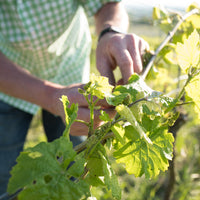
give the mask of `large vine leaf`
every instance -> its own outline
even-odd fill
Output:
[[[34,200],[32,199],[45,200],[50,199],[59,200],[61,199],[66,200],[70,200],[79,199],[90,193],[89,192],[89,185],[82,180],[76,181],[72,181],[72,177],[79,177],[83,173],[84,169],[84,161],[83,157],[76,158],[76,153],[73,149],[72,144],[67,138],[63,136],[51,143],[41,143],[32,148],[30,148],[21,153],[17,160],[17,164],[13,168],[11,172],[12,177],[9,181],[8,187],[8,191],[10,194],[14,193],[19,189],[23,188],[23,189],[19,196],[22,200],[27,199]],[[75,164],[72,164],[72,161],[75,161]]]
[[[177,46],[177,50],[176,48],[177,54],[178,62],[182,70],[187,73],[190,67],[196,67],[199,62],[200,54],[199,44],[200,38],[198,33],[195,29],[190,36],[189,35],[188,39],[185,39],[183,45],[182,43],[178,43]]]
[[[129,124],[125,126],[117,125],[113,132],[116,134],[115,143],[115,149],[114,156],[118,163],[125,163],[126,168],[127,172],[136,176],[141,176],[144,174],[146,178],[151,178],[159,174],[160,170],[165,171],[169,167],[168,160],[172,160],[173,144],[174,139],[172,134],[168,132],[167,120],[164,116],[165,112],[159,109],[160,108],[166,109],[172,101],[172,99],[167,97],[163,97],[158,99],[160,103],[159,107],[154,101],[148,102],[149,101],[136,103],[130,108],[124,105],[120,105],[116,107],[116,108],[120,115],[126,119]]]
[[[125,127],[125,134],[123,138],[126,142],[126,144],[122,144],[116,140],[115,147],[116,151],[114,152],[114,156],[118,163],[124,163],[126,169],[129,174],[134,174],[136,177],[141,176],[144,174],[146,178],[151,178],[156,176],[159,174],[160,170],[165,171],[169,167],[168,160],[172,160],[173,144],[174,139],[172,134],[168,132],[166,127],[158,125],[160,119],[151,120],[149,117],[145,116],[142,121],[145,128],[147,132],[146,132],[148,136],[152,143],[147,142],[147,140],[143,137],[141,138],[139,133],[137,129],[133,126],[129,125]]]

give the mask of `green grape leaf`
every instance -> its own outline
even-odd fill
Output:
[[[142,126],[139,124],[134,115],[131,111],[130,108],[127,107],[127,106],[120,104],[122,105],[117,106],[116,109],[119,114],[123,117],[134,127],[135,127],[140,135],[140,138],[144,138],[144,139],[147,143],[152,144],[152,142],[149,138],[145,133],[145,131],[144,131]]]
[[[152,16],[155,23],[159,25],[161,29],[165,32],[169,32],[167,31],[171,30],[172,26],[172,21],[170,17],[170,13],[163,7],[159,6],[161,7],[155,7],[153,8],[153,12]]]
[[[95,150],[90,156],[87,164],[87,168],[89,171],[88,177],[86,177],[86,180],[88,180],[90,184],[97,186],[102,185],[106,185],[109,191],[110,189],[112,193],[112,196],[116,199],[121,199],[121,190],[119,186],[117,178],[111,166],[108,158],[106,154],[105,148],[100,144],[99,143]]]
[[[66,200],[75,199],[79,199],[89,194],[89,185],[82,180],[74,182],[70,179],[73,177],[79,177],[83,173],[84,169],[84,164],[85,162],[83,157],[76,158],[76,153],[73,149],[72,143],[65,137],[63,136],[50,143],[43,142],[39,144],[32,148],[30,148],[21,153],[17,160],[17,164],[13,168],[11,172],[12,177],[10,178],[8,186],[8,192],[11,194],[15,192],[19,189],[24,188],[20,194],[20,199],[39,199],[37,200],[52,199],[59,200],[61,199]],[[78,162],[73,165],[72,161]]]
[[[172,134],[167,131],[166,127],[159,125],[159,117],[156,117],[156,119],[152,120],[145,114],[142,120],[142,126],[147,130],[148,136],[152,143],[150,144],[146,142],[145,138],[141,138],[140,135],[135,127],[130,125],[125,128],[125,132],[124,141],[125,139],[127,144],[123,145],[118,141],[114,146],[116,150],[114,153],[114,157],[116,158],[117,163],[124,163],[127,171],[129,174],[133,174],[137,177],[141,177],[144,174],[147,179],[157,176],[159,174],[160,170],[165,171],[169,167],[168,160],[172,160],[173,144],[174,139]]]
[[[136,74],[134,74],[129,78],[128,83],[131,84],[129,83],[134,83],[140,80],[140,79],[139,75],[135,73]]]
[[[194,2],[188,6],[186,10],[188,12],[194,9],[200,9],[200,5],[195,2]]]
[[[152,118],[152,119],[157,115],[161,115],[162,112],[161,105],[159,105],[159,101],[157,101],[153,99],[154,100],[148,101],[143,101],[139,102],[136,104],[130,107],[131,112],[135,114],[134,115],[137,121],[141,122],[141,120],[144,112],[145,113],[150,114]]]
[[[117,123],[118,124],[114,124],[111,128],[112,132],[116,135],[115,136],[117,139],[121,144],[125,144],[125,142],[123,138],[125,133],[125,131],[123,127],[121,126],[123,125],[121,125]]]
[[[44,181],[40,181],[35,184],[33,184],[24,190],[20,193],[18,198],[21,200],[28,200],[26,199],[33,200],[48,200],[52,199],[57,200],[71,200],[80,199],[83,197],[85,197],[84,193],[89,190],[88,183],[87,185],[84,181],[80,181],[77,183],[67,180],[66,182],[66,178],[60,175],[56,177],[55,176],[55,180],[48,183]]]
[[[101,120],[105,122],[112,121],[112,120],[109,115],[110,114],[107,114],[104,110],[100,110],[100,114],[101,114],[99,117]]]
[[[104,162],[103,163],[103,168],[105,180],[105,185],[107,186],[108,190],[111,190],[112,194],[112,195],[115,199],[120,200],[121,198],[121,189],[118,182],[117,178],[113,170],[105,153],[103,154],[101,151],[101,157]]]
[[[100,149],[100,144],[98,144],[95,150],[90,156],[88,159],[87,163],[87,167],[86,167],[89,171],[90,175],[93,175],[91,176],[96,177],[103,176],[104,174],[102,166],[103,166],[103,160],[101,158],[100,153],[99,155]]]
[[[199,61],[200,50],[199,49],[199,44],[200,38],[198,33],[195,29],[190,36],[189,35],[188,39],[185,39],[183,44],[178,42],[176,50],[177,54],[178,62],[182,70],[187,73],[188,69],[192,66],[192,67],[196,67]]]
[[[64,135],[69,139],[69,134],[71,125],[73,124],[77,117],[78,109],[78,104],[76,104],[72,103],[70,108],[69,106],[68,108],[69,104],[69,101],[67,97],[68,96],[64,96],[63,94],[62,99],[65,114],[65,118],[66,126],[65,130],[63,134]]]
[[[98,187],[99,186],[103,186],[105,185],[103,180],[102,179],[103,175],[104,176],[102,165],[103,166],[102,160],[99,155],[99,154],[96,149],[96,151],[92,152],[94,153],[89,157],[86,167],[87,168],[89,172],[85,179],[87,183],[91,185],[92,186]]]
[[[192,23],[192,24],[195,30],[196,29],[200,29],[200,15],[193,15],[189,17],[188,17],[187,21],[191,23]]]
[[[159,7],[153,7],[153,9],[152,16],[154,20],[157,20],[161,18],[161,11]]]
[[[137,74],[133,74],[130,78],[128,84],[124,85],[116,86],[116,87],[113,92],[110,96],[106,97],[108,104],[115,106],[122,104],[128,105],[136,101],[137,100],[144,98],[154,98],[158,96],[160,96],[161,93],[153,90],[148,86],[147,85],[142,78],[140,78]]]
[[[104,181],[103,182],[102,177],[98,177],[93,175],[94,174],[89,173],[85,179],[87,183],[91,186],[96,187],[101,187],[105,186]]]
[[[113,86],[109,84],[108,79],[107,77],[99,76],[97,76],[93,74],[91,74],[90,79],[91,84],[89,86],[87,90],[91,95],[96,96],[100,99],[102,99],[111,94],[113,87]]]
[[[164,47],[159,53],[159,54],[167,64],[176,64],[177,62],[177,58],[174,56],[176,45],[172,43],[170,43]]]
[[[156,95],[152,95],[148,101],[141,101],[136,104],[133,104],[130,108],[124,105],[120,105],[116,107],[117,112],[128,122],[126,126],[121,126],[118,130],[118,134],[121,137],[115,137],[114,144],[115,150],[114,155],[118,163],[125,163],[126,168],[127,172],[136,176],[142,176],[144,173],[146,178],[151,178],[159,174],[160,170],[165,171],[168,167],[168,160],[172,160],[173,144],[173,135],[170,133],[168,133],[168,128],[165,121],[168,120],[164,118],[165,112],[168,108],[175,106],[174,99],[166,96],[160,96]]]
[[[153,10],[152,16],[154,20],[165,20],[170,21],[168,20],[169,18],[169,14],[167,10],[163,7],[154,7]]]
[[[118,163],[125,163],[126,168],[127,172],[135,175],[136,176],[141,176],[145,173],[146,178],[151,178],[159,174],[160,170],[165,171],[169,165],[168,160],[172,159],[173,145],[173,135],[167,131],[166,122],[165,124],[166,119],[164,117],[168,108],[172,109],[175,105],[174,99],[163,95],[159,92],[154,91],[150,88],[136,75],[132,78],[128,84],[124,86],[117,86],[114,92],[118,91],[122,94],[129,93],[131,97],[130,103],[133,103],[128,106],[122,104],[116,105],[116,110],[125,121],[127,121],[126,127],[117,125],[111,128],[116,137],[115,136],[114,144],[115,150],[114,155]]]
[[[130,96],[128,92],[122,93],[119,91],[114,91],[111,95],[106,98],[106,99],[108,103],[109,104],[115,106],[116,106],[125,102],[126,102],[126,99],[129,98],[130,98]],[[137,92],[136,90],[135,92]]]
[[[192,98],[193,101],[195,105],[195,110],[198,115],[199,120],[200,118],[200,94],[199,90],[200,84],[200,74],[196,76],[189,82],[189,83],[185,88],[186,91],[188,96],[191,98]]]

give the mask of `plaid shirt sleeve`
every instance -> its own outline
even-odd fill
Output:
[[[12,3],[13,0],[7,1],[0,1],[0,50],[6,57],[19,66],[26,69],[33,75],[41,79],[57,83],[63,85],[69,85],[74,83],[87,82],[89,81],[89,59],[91,43],[91,40],[88,23],[83,8],[78,6],[77,1],[69,0],[58,0],[54,1],[50,0],[38,0],[16,1],[16,5]],[[30,113],[35,114],[39,108],[38,106],[22,100],[12,97],[0,92],[0,100],[20,109]]]
[[[93,15],[105,4],[111,2],[121,2],[121,0],[80,0],[81,5],[83,6],[86,13],[89,17]]]

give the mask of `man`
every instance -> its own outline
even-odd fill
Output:
[[[124,32],[128,29],[128,17],[121,3],[117,0],[81,0],[77,1],[69,0],[59,0],[55,1],[45,0],[29,0],[25,1],[19,0],[4,0],[0,2],[0,164],[0,194],[5,193],[9,176],[9,172],[21,150],[22,150],[26,134],[33,115],[38,111],[40,106],[43,110],[43,119],[46,133],[49,141],[53,140],[61,135],[64,128],[62,121],[64,118],[64,113],[62,104],[59,99],[63,95],[67,95],[70,102],[79,104],[78,118],[87,121],[89,120],[89,111],[86,100],[78,93],[78,88],[83,86],[83,83],[88,81],[89,69],[90,37],[88,24],[84,12],[89,16],[94,15],[95,20],[96,32],[100,36],[97,47],[96,52],[97,67],[101,75],[108,77],[111,84],[115,85],[115,80],[113,74],[114,69],[119,66],[122,76],[122,83],[127,83],[128,79],[134,72],[139,73],[142,69],[141,54],[148,46],[146,42],[134,34],[129,34],[121,33],[114,28],[116,27]],[[80,135],[87,135],[87,127],[77,122],[72,125],[70,134],[75,136]],[[79,137],[71,137],[74,144],[80,143]],[[100,121],[96,113],[95,118],[95,124],[97,127]],[[113,114],[113,110],[108,108],[108,113]],[[102,102],[101,106],[108,106]]]

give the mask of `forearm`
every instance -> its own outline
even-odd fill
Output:
[[[54,113],[53,106],[52,104],[54,100],[54,96],[56,89],[62,87],[62,86],[43,80],[41,80],[35,77],[29,73],[29,72],[18,66],[17,66],[8,59],[0,52],[0,91],[11,96],[25,100],[32,103],[36,104],[53,113]]]
[[[128,29],[129,19],[128,21],[128,16],[124,8],[121,3],[107,3],[96,13],[95,17],[96,31],[98,35],[99,35],[102,30],[110,26],[115,26],[119,28],[124,31],[125,31]]]

